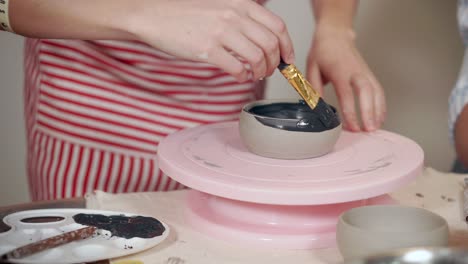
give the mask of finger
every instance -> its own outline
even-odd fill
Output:
[[[311,84],[313,89],[317,91],[322,97],[323,95],[323,87],[322,76],[320,72],[319,68],[316,62],[311,62],[313,63],[310,63],[307,69],[307,79],[310,83]]]
[[[374,88],[372,84],[365,74],[354,74],[351,78],[350,82],[353,89],[359,98],[359,102],[362,122],[366,131],[373,131],[377,128],[376,124],[374,106],[374,99],[375,95],[374,92]]]
[[[385,95],[384,91],[382,87],[375,77],[371,74],[370,79],[373,85],[374,89],[374,108],[376,119],[377,124],[377,128],[378,128],[384,123],[386,116],[386,104]]]
[[[243,26],[243,32],[248,39],[254,43],[263,50],[264,55],[266,59],[267,66],[266,71],[266,76],[272,75],[274,71],[279,64],[280,58],[279,41],[275,35],[265,27],[257,22],[253,20],[249,19],[249,21],[244,21]]]
[[[249,80],[249,72],[241,61],[232,54],[222,47],[220,47],[213,50],[210,54],[205,56],[206,61],[222,69],[229,74],[233,76],[236,80],[240,82],[244,82]]]
[[[245,60],[250,66],[253,74],[252,79],[257,80],[266,76],[267,65],[265,56],[263,50],[245,36],[237,32],[230,32],[232,33],[227,33],[222,37],[223,44],[226,49],[230,50]]]
[[[361,131],[358,121],[355,108],[355,102],[352,88],[350,85],[349,81],[343,81],[343,79],[334,83],[336,94],[340,104],[343,116],[344,121],[344,127],[349,130],[354,131]]]
[[[376,124],[376,128],[380,128],[384,121],[385,121],[386,115],[386,103],[384,90],[379,82],[375,76],[372,72],[367,64],[362,57],[359,56],[360,62],[361,60],[361,65],[363,65],[367,74],[368,78],[372,85],[374,89],[374,113]]]
[[[276,35],[279,41],[280,54],[282,59],[287,63],[291,64],[295,62],[295,58],[293,45],[288,31],[286,25],[282,19],[265,8],[257,4],[253,4],[248,10],[248,14],[251,18],[259,23],[264,25],[272,32]]]

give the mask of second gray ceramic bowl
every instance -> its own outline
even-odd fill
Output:
[[[440,247],[447,246],[449,233],[447,221],[440,216],[430,211],[421,208],[396,205],[374,205],[354,208],[345,212],[340,216],[338,221],[336,235],[338,247],[344,259],[349,260],[368,256],[397,249],[413,247]]]
[[[335,123],[333,128],[320,131],[312,131],[308,118],[314,118],[314,114],[310,108],[301,106],[299,100],[260,100],[245,105],[240,115],[239,128],[242,141],[249,151],[257,155],[271,158],[284,159],[306,159],[321,156],[330,152],[333,148],[341,133],[342,128],[340,123]],[[256,108],[270,105],[274,105],[279,111],[278,117],[266,116],[251,110]],[[297,129],[290,130],[281,128],[282,124]],[[299,110],[294,112],[295,106],[299,106]],[[281,111],[285,112],[282,118]],[[274,123],[275,126],[269,125]]]
[[[468,263],[468,248],[459,248],[437,247],[422,247],[420,248],[412,248],[396,250],[380,254],[369,256],[362,259],[357,259],[345,262],[345,264],[417,264],[464,264]]]

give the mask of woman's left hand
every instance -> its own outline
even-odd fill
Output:
[[[348,28],[338,28],[334,27],[318,26],[315,32],[307,63],[307,78],[318,92],[323,95],[323,86],[330,82],[333,84],[340,105],[343,118],[343,123],[345,128],[352,131],[360,131],[361,127],[357,115],[356,109],[359,107],[364,131],[372,131],[378,129],[384,121],[386,113],[386,107],[384,91],[382,87],[360,54],[355,45],[355,36],[353,31]],[[358,102],[354,101],[356,97]]]

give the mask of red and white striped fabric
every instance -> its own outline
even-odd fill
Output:
[[[25,47],[25,109],[28,149],[27,164],[30,189],[33,200],[42,200],[75,197],[98,189],[108,192],[163,191],[184,188],[180,184],[170,179],[159,170],[156,155],[159,141],[174,131],[203,124],[237,119],[242,106],[247,102],[263,96],[263,85],[256,83],[238,83],[230,76],[219,69],[206,64],[185,61],[177,59],[138,42],[105,41],[51,40],[27,39]]]

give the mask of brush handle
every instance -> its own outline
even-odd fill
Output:
[[[33,254],[49,249],[57,247],[71,242],[80,240],[88,238],[92,236],[97,229],[96,227],[85,227],[80,229],[68,232],[42,240],[23,246],[5,254],[0,258],[4,261],[12,258],[16,259],[26,257]]]
[[[315,108],[320,98],[320,94],[312,88],[311,84],[307,81],[303,75],[297,68],[294,64],[287,64],[280,57],[280,63],[277,67],[282,74],[296,91],[297,91],[304,101],[309,105],[311,109]]]

